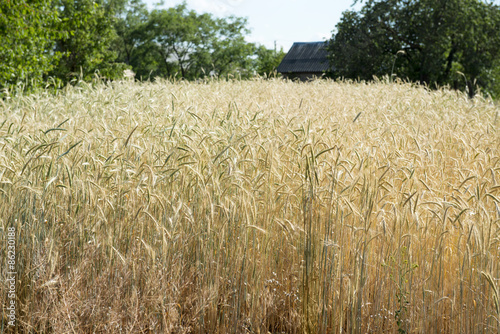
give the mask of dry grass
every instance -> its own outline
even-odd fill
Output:
[[[40,94],[0,102],[0,219],[3,237],[8,225],[17,226],[18,331],[46,333],[164,332],[181,333],[488,333],[500,331],[500,157],[499,108],[489,101],[468,99],[450,91],[430,91],[404,84],[360,84],[319,81],[306,84],[260,80],[243,82],[169,83],[142,84],[127,82],[68,89],[56,97]],[[1,282],[5,282],[6,267],[5,241],[1,244]],[[6,300],[6,284],[1,284],[1,299]]]

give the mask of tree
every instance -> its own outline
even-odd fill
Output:
[[[254,63],[254,67],[257,74],[263,76],[269,76],[274,73],[279,65],[286,54],[282,48],[278,51],[271,49],[267,49],[265,46],[261,45],[257,47],[255,52],[256,58]]]
[[[149,18],[149,13],[145,4],[138,0],[131,0],[130,2],[123,5],[117,11],[117,18],[114,25],[116,33],[115,47],[118,51],[118,59],[123,62],[129,65],[134,64],[135,53],[138,47],[142,44],[145,39],[145,26]]]
[[[157,44],[153,42],[153,38],[154,34],[149,30],[150,14],[145,4],[139,0],[131,0],[126,2],[123,6],[120,6],[117,12],[115,24],[116,38],[113,44],[116,51],[117,49],[117,61],[124,63],[131,67],[135,73],[138,79],[147,78],[151,76],[162,76],[161,67],[163,63],[158,55],[160,51]]]
[[[332,37],[327,47],[328,48],[333,69],[333,75],[364,80],[369,80],[376,76],[387,74],[390,69],[392,55],[396,54],[399,47],[398,43],[393,39],[389,38],[385,38],[385,32],[375,19],[370,16],[365,16],[356,12],[350,11],[344,13],[337,27],[338,33]]]
[[[42,84],[48,72],[53,69],[62,53],[54,51],[55,39],[67,36],[66,32],[57,29],[59,18],[57,10],[53,7],[51,0],[40,0],[36,1],[24,0],[2,0],[0,4],[0,89],[12,89],[18,82],[24,82],[28,89]]]
[[[178,74],[183,78],[193,79],[209,75],[221,76],[238,71],[242,72],[250,67],[250,57],[253,53],[254,48],[253,44],[245,42],[244,35],[249,32],[246,26],[247,20],[235,17],[221,18],[215,18],[210,14],[197,14],[194,10],[189,10],[184,2],[183,4],[164,10],[154,10],[150,15],[149,23],[144,28],[148,33],[148,39],[144,41],[152,51],[156,52],[161,60],[163,76],[168,77]]]
[[[204,46],[198,54],[203,53],[205,57],[199,56],[200,61],[197,67],[203,67],[206,71],[207,69],[213,74],[220,78],[229,74],[238,74],[245,77],[250,75],[251,60],[250,56],[254,53],[255,45],[245,41],[245,34],[249,33],[246,19],[232,16],[229,17],[212,20],[207,22],[209,29],[209,33],[203,38],[204,42]]]
[[[449,85],[455,88],[467,90],[472,97],[479,87],[489,92],[493,92],[493,82],[489,74],[495,65],[495,61],[500,55],[500,7],[477,0],[367,0],[360,12],[345,12],[328,45],[334,75],[348,78],[371,79],[373,75],[379,76],[396,74],[400,77],[431,86]],[[465,80],[460,76],[465,75]]]
[[[77,76],[89,81],[97,71],[103,77],[110,79],[121,77],[126,66],[122,63],[116,61],[117,53],[109,47],[116,38],[116,33],[114,29],[116,2],[101,0],[57,0],[57,7],[60,11],[61,29],[69,34],[56,40],[56,50],[62,54],[58,66],[50,73],[59,78],[64,82],[68,82]]]
[[[147,28],[152,34],[152,41],[158,45],[157,50],[162,59],[162,62],[165,67],[165,72],[167,76],[172,76],[180,71],[182,77],[186,79],[188,70],[195,60],[190,56],[194,53],[201,42],[198,26],[198,15],[193,10],[188,10],[186,4],[182,4],[165,10],[154,10],[151,14],[149,24]]]
[[[457,63],[464,74],[466,89],[472,97],[476,92],[478,86],[486,91],[493,94],[500,89],[499,83],[495,81],[495,71],[499,72],[500,44],[500,7],[476,1],[470,1],[470,6],[463,8],[464,12],[457,24],[456,31],[462,32],[457,41],[459,53],[456,55]]]
[[[122,77],[124,69],[132,67],[139,79],[154,76],[170,77],[177,75],[187,79],[194,79],[211,74],[222,77],[231,73],[248,74],[255,45],[245,42],[247,20],[238,17],[216,18],[209,14],[200,14],[188,9],[185,3],[169,9],[159,9],[149,12],[142,0],[0,0],[0,83],[0,88],[11,88],[19,82],[25,82],[34,86],[43,84],[49,77],[54,77],[57,84],[70,82],[76,79],[91,80],[96,72],[103,78],[113,79]]]

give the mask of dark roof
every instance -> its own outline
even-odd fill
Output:
[[[283,73],[296,72],[323,72],[329,69],[329,62],[327,58],[327,52],[325,48],[328,42],[307,42],[305,43],[294,43],[289,51],[283,59],[277,69],[277,72]]]

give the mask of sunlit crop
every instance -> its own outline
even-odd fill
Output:
[[[355,83],[324,81],[296,83],[279,80],[232,81],[82,84],[53,95],[43,93],[0,101],[0,224],[3,241],[7,226],[17,226],[17,323],[19,332],[62,333],[162,333],[482,333],[500,331],[500,109],[493,102],[445,90],[432,91],[402,83]],[[0,247],[2,282],[6,271],[5,240]],[[0,295],[5,301],[6,285],[1,285]]]

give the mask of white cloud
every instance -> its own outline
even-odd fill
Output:
[[[224,2],[225,1],[211,0],[190,0],[192,1],[188,1],[188,6],[198,12],[205,12],[212,13],[216,15],[223,15],[227,13],[229,8],[227,6]]]
[[[232,14],[230,10],[240,5],[244,0],[187,0],[188,9],[192,9],[199,13],[204,13],[202,12],[211,13],[220,16]],[[160,8],[167,8],[175,6],[181,4],[183,0],[165,0],[163,6]],[[152,9],[154,6],[154,4],[159,2],[159,0],[144,0]]]
[[[225,2],[231,6],[234,7],[236,7],[240,5],[245,1],[243,0],[227,0],[223,1]]]
[[[214,14],[218,16],[233,14],[234,10],[241,5],[242,5],[245,0],[188,0],[187,2],[189,8],[193,9],[198,12],[205,12]]]

